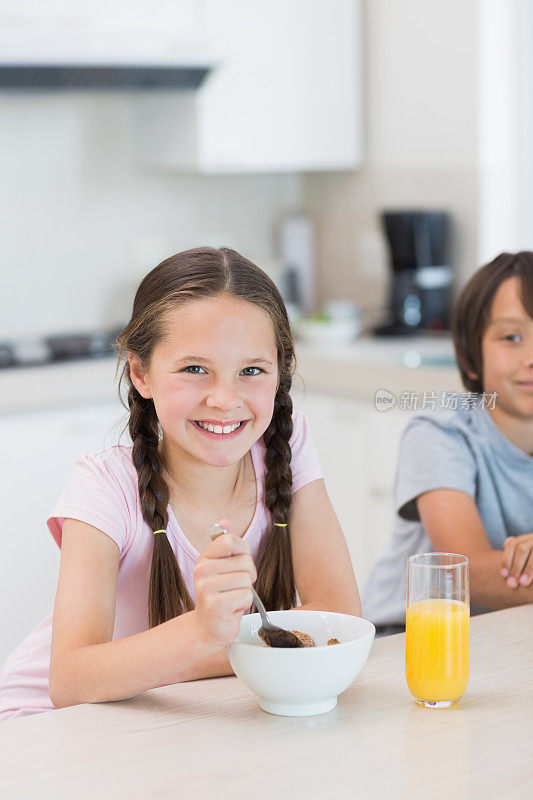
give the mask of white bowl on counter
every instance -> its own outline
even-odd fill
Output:
[[[304,318],[300,318],[294,321],[292,327],[296,336],[300,338],[305,342],[318,345],[329,344],[346,344],[355,340],[359,334],[361,329],[361,320],[357,317],[333,319],[327,321],[320,321]]]
[[[229,660],[237,676],[259,698],[259,705],[265,712],[286,716],[304,716],[326,713],[336,707],[338,696],[354,681],[367,659],[375,633],[375,626],[367,620],[350,615],[328,612],[292,609],[285,611],[270,611],[269,617],[273,623],[289,630],[296,630],[309,634],[315,642],[316,647],[288,648],[272,648],[264,646],[258,634],[261,623],[260,614],[243,615],[239,636],[227,648]],[[326,645],[330,638],[337,638],[341,644]]]

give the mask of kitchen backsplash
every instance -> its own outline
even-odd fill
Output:
[[[45,334],[100,329],[115,326],[129,317],[134,291],[142,275],[171,253],[201,244],[234,246],[263,266],[275,257],[275,227],[280,214],[300,205],[301,178],[294,175],[214,176],[186,175],[143,168],[137,163],[133,133],[135,96],[113,95],[1,95],[2,125],[0,129],[0,209],[2,221],[2,291],[0,295],[0,341]]]

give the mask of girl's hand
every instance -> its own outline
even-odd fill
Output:
[[[195,611],[204,636],[222,648],[234,640],[240,631],[240,622],[244,611],[252,606],[253,600],[251,588],[257,577],[256,569],[250,554],[250,545],[232,532],[230,522],[221,519],[220,523],[229,533],[218,536],[198,558],[193,575],[196,594],[196,604]]]
[[[524,586],[529,586],[533,581],[533,533],[526,534],[507,538],[504,543],[503,558],[503,562],[500,573],[510,588],[517,588],[519,585]]]

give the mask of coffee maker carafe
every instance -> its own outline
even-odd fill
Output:
[[[373,330],[377,335],[403,335],[440,332],[448,330],[450,326],[452,274],[449,258],[450,218],[448,213],[443,211],[383,211],[380,216],[389,246],[392,272],[388,306],[388,321]]]

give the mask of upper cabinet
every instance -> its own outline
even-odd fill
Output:
[[[152,0],[148,3],[135,0],[92,0],[88,2],[69,2],[65,0],[49,0],[45,4],[32,0],[3,0],[0,4],[0,60],[17,63],[42,64],[62,64],[70,62],[75,67],[88,62],[109,66],[122,59],[130,59],[130,64],[138,65],[147,57],[160,56],[162,61],[167,58],[171,63],[175,54],[186,55],[199,53],[204,45],[205,9],[203,0]]]
[[[205,0],[203,7],[203,26],[206,48],[213,54],[215,67],[201,89],[194,93],[170,95],[149,95],[139,101],[136,129],[142,162],[164,167],[210,174],[323,171],[354,169],[362,163],[362,25],[360,0]]]

